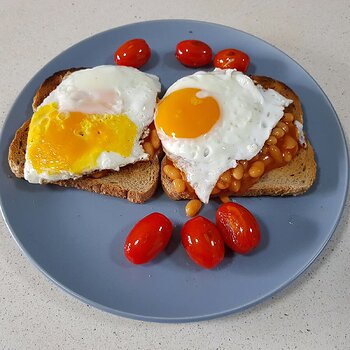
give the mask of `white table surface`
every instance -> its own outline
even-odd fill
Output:
[[[332,239],[315,263],[289,287],[263,303],[246,311],[226,317],[198,323],[182,324],[162,324],[137,321],[111,315],[84,304],[61,290],[43,276],[20,252],[1,218],[0,225],[0,349],[235,349],[350,349],[350,245],[349,200],[339,225]],[[69,46],[93,34],[124,24],[154,19],[185,18],[215,22],[234,27],[255,35],[278,47],[300,63],[316,80],[327,94],[336,110],[348,139],[350,131],[350,79],[350,4],[348,0],[329,1],[265,1],[193,0],[161,1],[98,1],[0,0],[0,37],[1,79],[0,118],[1,126],[17,95],[30,78],[47,62]]]

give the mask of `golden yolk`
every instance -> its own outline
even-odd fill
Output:
[[[202,90],[194,88],[187,88],[175,91],[167,96],[159,103],[155,119],[156,127],[163,130],[164,133],[171,137],[184,138],[196,138],[208,132],[218,120],[220,116],[220,109],[216,100],[212,97],[198,97],[198,93]]]
[[[137,126],[125,115],[108,115],[86,114],[78,112],[60,113],[58,110],[57,102],[40,107],[33,115],[30,125],[27,144],[27,157],[31,162],[33,167],[39,174],[46,170],[49,174],[59,173],[61,171],[66,171],[76,174],[81,174],[86,171],[93,170],[97,167],[97,160],[102,151],[111,152],[115,152],[124,157],[130,156],[133,148],[137,132]]]

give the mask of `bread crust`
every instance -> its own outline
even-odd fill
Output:
[[[61,83],[64,78],[68,76],[72,73],[79,70],[84,69],[83,67],[79,68],[72,68],[59,71],[55,73],[46,79],[41,85],[34,96],[32,106],[34,112],[36,111],[37,107],[41,105],[41,104],[48,95]]]
[[[102,171],[87,175],[77,179],[71,179],[53,182],[53,184],[65,187],[70,187],[106,195],[127,199],[132,202],[137,203],[143,203],[153,196],[157,188],[160,173],[159,158],[162,152],[158,152],[150,161],[142,161],[122,167],[119,171]],[[16,132],[9,148],[8,159],[9,166],[16,177],[20,178],[24,178],[24,170],[26,147],[30,121],[28,119]],[[62,81],[66,76],[82,68],[72,68],[57,72],[44,81],[34,96],[32,105],[34,112],[43,101]]]
[[[273,170],[263,175],[261,179],[256,183],[244,194],[237,195],[235,192],[227,192],[227,196],[280,196],[299,195],[306,192],[312,185],[316,178],[317,166],[315,160],[313,147],[307,142],[307,148],[301,148],[296,156],[291,162],[284,166]],[[303,122],[303,115],[300,100],[293,90],[283,83],[269,77],[257,76],[252,76],[253,81],[266,89],[270,88],[275,90],[285,97],[294,101],[284,111],[292,113],[298,121]],[[196,194],[187,192],[179,194],[175,190],[169,177],[162,171],[167,159],[166,155],[161,162],[161,184],[164,191],[168,197],[174,200],[189,199],[197,198]],[[219,196],[217,195],[212,195],[211,198]]]

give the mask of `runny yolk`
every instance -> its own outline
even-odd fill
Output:
[[[131,155],[137,132],[137,126],[125,115],[108,115],[86,114],[78,112],[71,112],[63,113],[58,111],[57,103],[51,103],[40,108],[33,115],[29,129],[27,145],[27,157],[30,161],[33,167],[39,174],[46,170],[49,174],[55,174],[61,171],[67,171],[75,174],[79,174],[96,168],[98,158],[102,152],[114,152],[123,157],[127,157]]]
[[[201,89],[191,88],[187,88],[175,91],[170,94],[161,101],[158,106],[155,121],[157,129],[161,129],[166,134],[171,137],[184,138],[196,138],[208,132],[213,127],[220,117],[220,109],[218,103],[214,98],[209,96],[205,97],[200,96]]]

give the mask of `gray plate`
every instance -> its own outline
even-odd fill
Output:
[[[37,73],[18,96],[5,122],[0,145],[2,160],[0,188],[2,211],[12,235],[25,254],[43,273],[58,285],[86,303],[115,314],[143,320],[166,322],[202,320],[220,316],[241,310],[262,301],[290,283],[312,263],[330,238],[339,220],[348,189],[348,157],[344,136],[335,112],[322,90],[304,69],[285,54],[262,40],[232,28],[209,23],[180,20],[137,23],[109,30],[85,40],[63,52]],[[248,73],[271,76],[286,83],[299,95],[303,105],[306,131],[315,149],[319,168],[317,182],[307,194],[294,198],[250,198],[237,200],[253,212],[261,223],[263,239],[259,249],[249,256],[228,255],[219,267],[210,271],[201,269],[190,261],[179,242],[179,230],[186,220],[183,202],[173,202],[160,192],[145,205],[135,205],[122,200],[81,191],[50,186],[31,185],[12,176],[7,163],[8,146],[16,130],[31,114],[31,101],[36,90],[44,79],[56,71],[64,68],[113,64],[113,52],[123,41],[137,37],[145,38],[153,50],[152,59],[142,70],[159,75],[164,89],[177,79],[194,71],[180,65],[174,57],[174,49],[178,41],[193,38],[205,41],[216,51],[232,46],[249,53],[252,62]],[[151,263],[143,266],[133,266],[126,261],[123,254],[124,240],[130,229],[140,219],[153,211],[160,211],[169,217],[176,225],[172,241],[164,253]],[[200,212],[205,216],[213,220],[218,203],[213,201]]]

